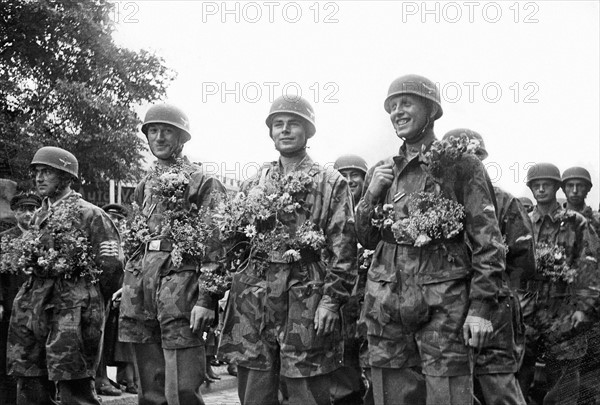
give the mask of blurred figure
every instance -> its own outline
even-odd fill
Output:
[[[475,386],[476,394],[483,404],[524,405],[525,399],[515,376],[523,357],[525,340],[525,334],[520,302],[517,293],[527,281],[535,276],[535,266],[533,232],[531,221],[526,210],[522,205],[520,200],[498,187],[493,187],[497,209],[497,215],[501,233],[507,246],[506,265],[498,298],[498,305],[491,316],[494,332],[483,348],[476,356],[475,375]],[[483,137],[477,132],[469,129],[454,129],[445,134],[442,140],[448,140],[454,137],[467,136],[470,141],[475,141],[479,144],[474,153],[483,162],[488,156]]]
[[[532,210],[533,212],[534,205],[532,201],[527,197],[519,197],[519,199],[526,210],[529,214]]]
[[[0,273],[0,404],[16,404],[16,397],[17,383],[13,377],[6,374],[6,363],[7,341],[8,330],[13,301],[19,289],[27,278],[26,274],[21,272],[16,274],[8,274]],[[31,193],[22,193],[13,197],[10,202],[10,207],[14,214],[17,221],[16,226],[1,233],[0,234],[0,239],[5,238],[12,239],[17,238],[24,232],[29,229],[30,223],[35,211],[41,206],[41,198],[35,194]]]
[[[537,353],[532,353],[529,358],[544,358],[548,389],[543,400],[544,405],[552,404],[577,405],[580,383],[580,363],[587,350],[587,337],[586,330],[598,304],[597,290],[599,286],[598,261],[600,242],[596,234],[583,215],[575,211],[561,207],[557,201],[556,194],[560,187],[562,180],[559,169],[551,163],[539,163],[529,169],[527,175],[527,183],[537,203],[533,211],[529,214],[533,224],[536,247],[536,257],[542,257],[542,251],[550,252],[546,255],[552,260],[549,264],[538,259],[538,279],[530,281],[530,288],[537,292],[532,329],[532,349],[537,349]],[[536,364],[524,362],[521,372],[530,375],[533,380],[533,371],[528,371]],[[524,386],[530,385],[525,381]]]
[[[343,389],[338,398],[340,403],[347,404],[373,403],[372,391],[369,376],[370,372],[368,362],[368,347],[365,328],[358,325],[360,314],[360,309],[364,300],[364,296],[368,267],[361,266],[360,259],[365,251],[359,243],[357,248],[358,278],[348,302],[342,306],[342,312],[345,324],[344,337],[344,364],[340,369],[336,370],[335,375]],[[334,162],[334,169],[338,170],[348,181],[348,186],[353,197],[353,206],[356,207],[362,195],[365,178],[368,168],[366,161],[358,155],[342,155]],[[365,367],[365,373],[361,370]]]
[[[564,208],[573,210],[582,214],[589,222],[594,229],[597,235],[600,233],[600,214],[593,211],[591,207],[586,204],[586,198],[593,185],[590,174],[584,167],[571,167],[562,172],[562,189],[567,198]],[[596,404],[600,404],[600,323],[596,322],[594,326],[588,333],[588,350],[582,361],[580,368],[581,378],[581,384],[578,405]]]

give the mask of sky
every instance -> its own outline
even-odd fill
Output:
[[[317,133],[309,142],[309,155],[317,162],[330,166],[340,154],[360,154],[370,165],[397,152],[401,144],[383,107],[390,82],[409,72],[426,76],[439,86],[444,114],[434,125],[438,139],[454,128],[470,128],[483,135],[489,155],[485,163],[493,183],[518,196],[533,197],[524,182],[528,166],[538,162],[553,162],[562,171],[572,166],[583,166],[590,171],[594,185],[586,202],[597,210],[600,199],[600,83],[600,1],[464,1],[450,2],[426,1],[137,1],[114,2],[115,42],[131,49],[145,49],[160,55],[177,76],[168,89],[166,101],[182,108],[189,115],[192,138],[183,151],[191,160],[203,162],[207,170],[243,180],[254,173],[263,162],[278,159],[264,122],[274,97],[303,95],[315,108]],[[141,120],[148,104],[138,108]]]

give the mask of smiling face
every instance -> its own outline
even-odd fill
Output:
[[[547,204],[551,203],[556,200],[556,194],[560,185],[557,181],[549,179],[538,179],[531,182],[529,186],[538,204]]]
[[[159,159],[166,160],[178,155],[182,148],[181,136],[180,135],[180,130],[174,126],[169,124],[156,123],[148,125],[147,138],[152,154]]]
[[[419,96],[408,94],[402,94],[390,99],[389,103],[390,107],[390,118],[398,137],[405,139],[409,143],[413,140],[417,139],[420,135],[427,122],[428,117],[431,113],[429,105],[426,100]]]
[[[355,169],[343,169],[339,171],[346,179],[354,200],[355,204],[358,204],[362,193],[364,183],[365,175],[362,171]]]
[[[302,151],[305,149],[307,141],[307,132],[302,118],[295,115],[282,113],[274,116],[272,121],[271,134],[276,150],[285,156],[290,156]]]

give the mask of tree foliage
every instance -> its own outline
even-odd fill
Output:
[[[74,153],[80,162],[80,176],[84,183],[93,184],[109,179],[134,180],[139,176],[143,162],[142,153],[147,146],[137,135],[139,121],[133,109],[137,105],[159,99],[165,95],[166,87],[174,77],[174,73],[164,65],[164,59],[143,50],[135,51],[116,46],[112,37],[114,25],[111,19],[113,5],[105,0],[72,1],[66,0],[0,0],[0,151],[0,168],[16,180],[27,179],[29,162],[39,147],[48,145],[62,147]]]

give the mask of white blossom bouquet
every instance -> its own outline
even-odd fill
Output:
[[[415,246],[419,247],[432,243],[451,239],[457,236],[464,228],[463,222],[465,217],[465,211],[463,206],[457,202],[428,192],[410,194],[408,205],[408,217],[396,220],[396,215],[393,204],[384,204],[380,215],[372,221],[373,225],[385,229],[391,229],[396,241],[412,241]]]
[[[271,255],[275,252],[283,252],[281,257],[289,262],[295,262],[312,255],[319,255],[326,242],[323,231],[310,221],[306,221],[296,228],[296,219],[298,214],[303,213],[308,217],[309,213],[304,201],[305,195],[314,186],[312,177],[304,172],[298,171],[283,175],[272,173],[270,179],[264,185],[252,184],[247,194],[239,193],[234,198],[221,201],[216,210],[213,220],[219,230],[223,243],[231,247],[228,252],[230,271],[236,271],[250,263],[260,275],[268,268]]]
[[[77,226],[82,217],[81,209],[76,203],[76,199],[70,199],[54,208],[46,221],[42,230],[36,224],[18,238],[10,239],[6,237],[2,238],[0,249],[2,253],[0,257],[0,272],[15,274],[22,271],[29,274],[33,272],[40,277],[61,277],[67,279],[85,277],[95,284],[102,271],[95,261],[95,255],[86,233]]]
[[[567,258],[564,247],[554,244],[550,244],[543,242],[536,243],[535,257],[537,269],[545,276],[554,282],[561,281],[570,284],[574,282],[577,275],[577,269],[570,267],[566,260]]]

